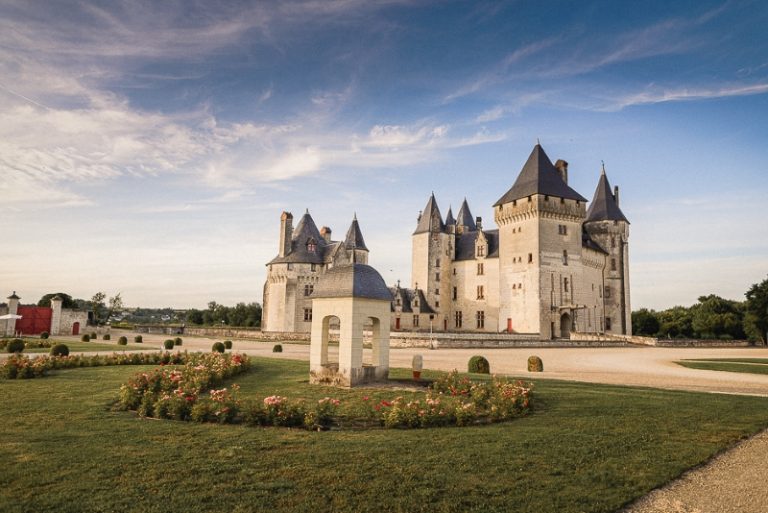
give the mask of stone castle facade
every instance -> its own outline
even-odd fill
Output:
[[[391,330],[497,332],[537,334],[544,339],[569,337],[572,332],[620,334],[631,334],[631,317],[628,250],[629,222],[619,207],[618,187],[612,190],[603,169],[591,203],[568,185],[568,163],[559,159],[554,165],[537,143],[511,188],[494,204],[495,229],[485,229],[481,218],[474,218],[465,199],[455,219],[450,209],[444,219],[433,194],[419,217],[412,238],[412,273],[410,287],[392,286]],[[282,213],[279,255],[270,262],[264,293],[263,330],[309,332],[312,316],[312,291],[320,276],[335,265],[352,262],[367,263],[368,253],[356,218],[351,224],[344,241],[332,241],[330,228],[318,230],[308,211],[293,231],[291,214]]]

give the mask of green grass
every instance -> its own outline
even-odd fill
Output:
[[[119,345],[115,342],[111,343],[71,341],[57,341],[52,344],[63,343],[69,347],[70,353],[91,351],[110,352],[134,351],[141,350],[151,350],[155,348],[141,344],[137,344]],[[24,353],[49,353],[51,348],[25,348]]]
[[[761,363],[743,363],[727,361],[686,361],[677,361],[677,364],[687,368],[705,370],[721,371],[742,373],[759,374],[768,374],[768,365]]]
[[[710,359],[687,359],[682,361],[692,361],[715,362],[720,362],[743,363],[764,364],[768,364],[768,358],[714,358]]]
[[[94,512],[99,511],[344,512],[371,511],[434,512],[492,511],[541,513],[611,512],[768,424],[768,399],[547,381],[536,382],[536,411],[532,416],[503,424],[463,428],[311,432],[276,428],[254,428],[140,419],[129,413],[109,411],[120,384],[143,367],[108,367],[58,371],[43,379],[0,382],[3,434],[0,443],[0,511]],[[307,362],[255,359],[252,371],[233,380],[242,386],[242,395],[262,396],[274,393],[305,398],[374,395],[370,389],[349,391],[307,385]],[[394,390],[375,393],[390,397],[402,394]],[[409,371],[400,370],[393,374],[404,378]]]

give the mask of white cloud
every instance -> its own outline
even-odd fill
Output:
[[[768,93],[768,82],[750,85],[734,85],[718,87],[686,88],[671,88],[667,89],[653,86],[644,91],[617,98],[602,110],[620,110],[629,106],[653,104],[667,102],[701,100],[726,97],[756,95]]]

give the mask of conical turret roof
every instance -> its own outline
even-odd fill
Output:
[[[414,234],[428,232],[433,231],[443,231],[445,227],[433,192],[432,193],[423,211]]]
[[[612,191],[604,169],[603,169],[592,201],[587,212],[586,222],[611,220],[609,221],[623,221],[629,223],[617,204],[616,199]]]
[[[586,202],[587,200],[565,183],[540,144],[536,144],[511,189],[498,200],[493,206],[497,206],[536,194],[540,194]]]
[[[365,244],[355,213],[355,215],[352,222],[347,232],[345,239],[344,244],[347,249],[358,249],[368,251],[368,249]]]
[[[470,211],[466,198],[465,198],[460,208],[457,218],[456,222],[457,226],[461,226],[465,227],[467,231],[476,231],[476,225],[473,217]]]
[[[455,225],[456,221],[452,213],[452,209],[453,208],[449,207],[449,210],[446,216],[445,223],[446,226]]]
[[[293,231],[292,240],[295,241],[299,241],[302,243],[306,243],[310,238],[314,238],[316,242],[324,239],[321,235],[315,223],[308,210],[307,209]]]

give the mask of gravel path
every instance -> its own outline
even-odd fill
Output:
[[[734,448],[721,454],[705,465],[689,471],[678,479],[657,490],[650,493],[622,511],[624,513],[768,513],[768,487],[765,482],[768,465],[768,431],[764,431],[741,443]]]

